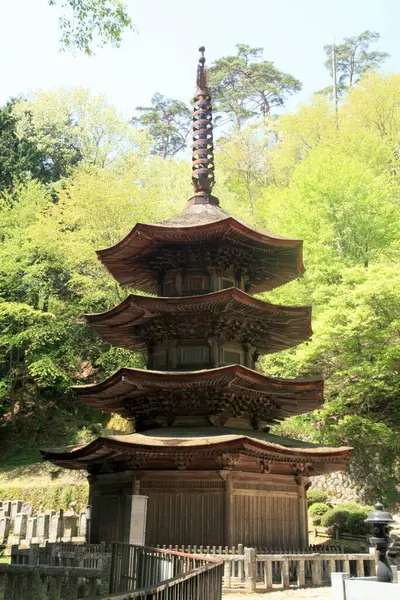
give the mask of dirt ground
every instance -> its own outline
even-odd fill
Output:
[[[243,599],[252,600],[294,600],[298,599],[305,600],[331,600],[331,587],[323,587],[321,588],[312,588],[293,590],[279,590],[268,592],[252,594],[248,594],[243,592],[231,593],[223,594],[223,600],[245,600]]]

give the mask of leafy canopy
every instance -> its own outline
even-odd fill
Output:
[[[139,114],[133,117],[132,123],[147,130],[152,137],[153,141],[151,148],[151,152],[160,156],[164,159],[168,156],[173,156],[186,147],[187,139],[191,129],[192,117],[192,111],[184,102],[177,100],[167,98],[157,92],[152,98],[150,107],[137,107],[136,110]]]
[[[378,69],[382,64],[390,55],[386,52],[381,52],[373,50],[369,51],[370,45],[378,41],[380,37],[379,33],[367,30],[358,35],[345,38],[341,44],[335,44],[336,54],[336,66],[339,77],[339,92],[352,88],[353,84],[357,83],[362,75],[369,71]],[[324,51],[327,58],[325,62],[325,66],[332,75],[332,58],[333,44],[324,45]]]
[[[273,108],[283,106],[286,99],[289,95],[301,90],[301,82],[291,75],[278,70],[272,62],[264,60],[262,55],[263,49],[258,47],[254,48],[244,44],[236,44],[237,52],[236,56],[226,56],[216,60],[209,70],[209,83],[216,111],[225,115],[228,120],[232,121],[237,129],[241,129],[247,120],[262,115],[268,115]]]
[[[61,50],[83,51],[86,55],[93,55],[95,46],[102,47],[107,44],[119,47],[122,39],[122,35],[125,30],[134,30],[132,20],[127,11],[126,4],[118,0],[47,0],[50,6],[60,6],[63,12],[59,20],[61,32]]]

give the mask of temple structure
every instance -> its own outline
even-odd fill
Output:
[[[87,315],[87,321],[106,341],[147,355],[148,370],[124,368],[100,383],[73,388],[82,401],[102,411],[119,414],[134,422],[135,433],[100,437],[85,446],[44,452],[45,458],[63,467],[88,470],[92,511],[92,541],[127,541],[130,523],[130,504],[133,493],[149,496],[146,544],[236,545],[302,548],[308,544],[306,491],[310,476],[347,468],[352,449],[324,447],[269,434],[269,426],[287,417],[318,409],[323,399],[323,382],[272,378],[257,370],[258,355],[287,349],[311,338],[311,308],[279,306],[258,300],[250,294],[271,290],[302,275],[302,241],[284,238],[252,228],[225,212],[212,192],[214,177],[212,115],[203,47],[201,48],[193,117],[193,148],[192,175],[194,194],[183,213],[159,224],[137,224],[121,242],[97,253],[101,261],[119,283],[152,295],[130,294],[121,304],[102,314]]]

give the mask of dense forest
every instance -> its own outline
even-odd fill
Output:
[[[260,360],[257,368],[274,376],[326,378],[325,405],[321,410],[275,425],[274,432],[328,444],[354,446],[351,476],[364,487],[369,501],[378,495],[391,505],[400,499],[397,488],[400,453],[400,268],[400,75],[382,73],[377,69],[387,55],[367,50],[378,34],[365,32],[338,45],[337,111],[330,87],[314,95],[313,99],[291,114],[275,112],[302,84],[263,58],[261,49],[238,44],[236,55],[221,58],[210,68],[210,85],[213,92],[216,130],[216,184],[214,191],[224,209],[251,224],[280,235],[304,240],[305,277],[259,297],[269,302],[313,306],[313,340],[298,347]],[[119,241],[138,221],[155,223],[181,211],[191,194],[189,161],[184,151],[190,130],[190,106],[155,93],[149,107],[138,107],[128,122],[103,97],[93,96],[85,89],[61,89],[10,100],[0,111],[0,415],[1,459],[2,465],[27,464],[39,460],[39,448],[87,441],[105,428],[129,428],[120,418],[109,418],[80,404],[71,394],[69,386],[103,379],[121,366],[144,366],[143,357],[105,344],[85,323],[83,313],[102,312],[120,302],[130,290],[120,288],[97,260],[95,251]]]

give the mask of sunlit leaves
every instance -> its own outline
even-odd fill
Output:
[[[62,50],[81,51],[88,55],[94,54],[94,47],[102,47],[107,44],[119,47],[124,31],[134,29],[132,20],[127,11],[126,5],[119,0],[48,0],[49,4],[60,6],[63,12],[59,22],[62,34],[61,39],[61,46]]]

